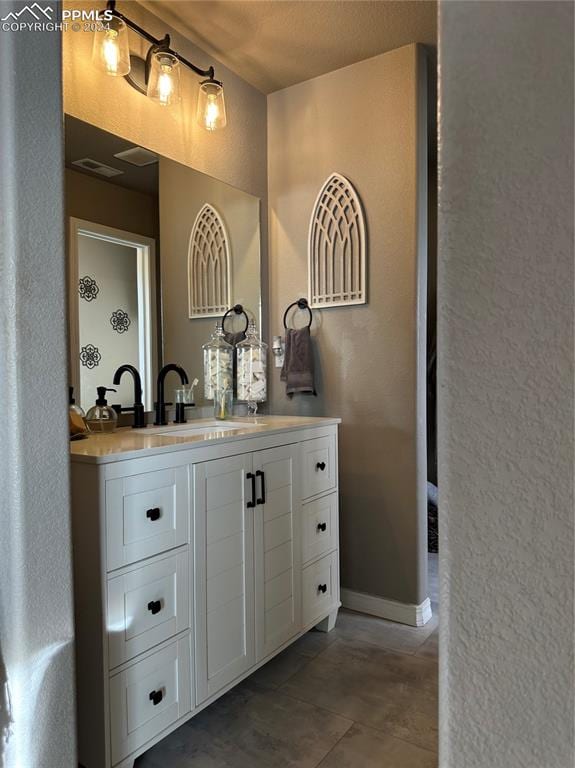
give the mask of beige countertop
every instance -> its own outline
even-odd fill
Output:
[[[340,424],[340,418],[277,416],[260,415],[254,418],[235,418],[216,424],[213,419],[194,419],[183,425],[170,424],[164,427],[149,427],[145,429],[119,428],[115,432],[106,434],[90,434],[84,439],[70,442],[71,460],[75,462],[104,463],[202,446],[232,442],[254,436],[310,428]]]

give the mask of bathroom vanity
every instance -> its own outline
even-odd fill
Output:
[[[77,655],[79,760],[85,768],[128,768],[142,752],[200,711],[312,627],[328,631],[334,626],[339,604],[337,418],[262,417],[221,423],[198,420],[178,426],[117,431],[71,444]]]

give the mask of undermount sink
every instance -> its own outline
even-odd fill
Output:
[[[202,423],[195,425],[192,423],[181,425],[163,426],[148,428],[144,430],[135,430],[134,433],[144,437],[150,435],[182,437],[199,436],[221,432],[231,431],[240,428],[244,428],[249,425],[245,422],[221,421],[214,420],[208,422],[202,421]]]

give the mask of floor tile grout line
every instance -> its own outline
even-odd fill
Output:
[[[351,719],[340,713],[330,709],[324,706],[309,702],[292,694],[282,690],[282,685],[277,690],[277,692],[293,700],[306,705],[311,706],[317,709],[342,718],[347,720]]]
[[[438,750],[423,746],[419,743],[413,741],[409,739],[396,735],[389,730],[359,721],[354,721],[358,726],[373,730],[379,733],[401,741],[436,755]]]
[[[302,658],[306,660],[305,664],[301,667],[292,672],[291,674],[280,683],[268,683],[266,684],[258,683],[257,680],[254,680],[255,683],[260,685],[263,688],[267,688],[271,690],[279,691],[282,685],[286,684],[297,674],[305,669],[316,657],[311,657],[305,656],[299,652],[295,652]],[[265,669],[265,665],[264,665],[259,669]],[[246,680],[250,679],[249,675]],[[258,670],[253,674],[257,674]],[[271,661],[273,662],[273,658]]]
[[[315,768],[321,768],[322,764],[326,761],[329,756],[341,742],[343,739],[356,724],[352,719],[349,726],[336,742],[321,759],[320,762],[316,764]]]
[[[380,734],[387,736],[392,739],[396,740],[434,756],[438,756],[438,750],[430,749],[414,742],[391,733],[371,726],[366,725],[356,721],[350,721],[353,723],[338,740],[334,745],[314,768],[320,768],[324,762],[335,749],[354,726],[361,728],[373,730]]]
[[[418,652],[428,640],[432,633],[431,633],[422,644],[418,646],[417,650],[413,652],[408,652],[392,648],[382,646],[368,641],[361,638],[355,638],[365,644],[382,651],[385,653],[393,653],[408,657],[417,659],[420,662],[437,662],[437,659],[418,655]],[[315,656],[310,658],[310,661],[316,659],[328,650],[332,646],[338,642],[353,642],[352,638],[338,637]]]
[[[303,703],[312,703],[299,698],[282,689],[282,688],[290,682],[290,680],[305,669],[313,659],[311,659],[308,663],[298,670],[297,670],[281,683],[277,684],[272,688],[270,684],[268,687],[270,690],[274,690]],[[423,662],[427,665],[432,665],[437,668],[438,663],[436,659],[425,657],[417,657],[410,655],[408,655],[418,659],[418,662]],[[391,675],[399,681],[405,681],[405,675],[394,672]],[[314,703],[312,705],[325,710],[344,717],[345,716]],[[367,723],[366,727],[370,727]],[[407,654],[402,655],[407,656]],[[265,688],[266,686],[261,686]]]
[[[415,747],[423,751],[431,754],[437,757],[438,750],[423,746],[400,736],[395,735],[372,726],[365,726],[368,728],[372,728],[379,733],[389,736],[392,738]],[[363,724],[359,723],[357,724],[361,726]]]
[[[360,721],[352,720],[339,712],[327,708],[321,705],[316,704],[297,697],[290,693],[282,691],[280,686],[276,691],[293,700],[306,705],[350,721],[354,725],[371,729],[381,734],[394,738],[428,752],[432,754],[437,754],[437,750],[431,749],[413,741],[396,735],[387,730],[378,727],[371,724],[364,723]],[[322,758],[322,762],[328,756],[329,752]],[[314,767],[320,768],[321,763]],[[347,728],[346,734],[349,730]]]
[[[268,689],[268,691],[261,691],[262,694],[272,691],[276,693],[280,693],[284,696],[292,700],[310,707],[337,717],[341,719],[349,722],[349,726],[342,735],[338,738],[337,742],[333,745],[313,768],[320,768],[321,764],[353,726],[357,724],[355,721],[350,718],[321,706],[314,703],[307,702],[281,690],[281,686],[287,683],[287,679],[284,683],[274,689]],[[309,659],[310,662],[317,656]],[[297,674],[300,670],[299,670],[293,674]]]
[[[417,653],[431,636],[435,630],[433,630],[427,638],[417,647],[416,651],[409,652],[376,644],[362,638],[347,638],[347,642],[353,642],[358,640],[361,642],[388,653],[396,653],[405,656],[414,657],[421,660],[423,658],[417,655]],[[346,637],[339,637],[317,655],[320,655],[332,645],[337,642],[346,641]],[[426,660],[431,660],[424,657],[422,657]]]

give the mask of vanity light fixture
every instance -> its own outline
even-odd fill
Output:
[[[210,132],[225,127],[227,121],[224,98],[223,84],[215,78],[214,67],[204,70],[196,66],[171,48],[169,34],[162,39],[157,39],[117,10],[115,0],[107,0],[107,10],[113,13],[110,21],[103,21],[104,29],[95,32],[92,56],[92,61],[97,68],[109,75],[122,76],[137,90],[164,106],[173,105],[181,99],[180,78],[180,65],[184,65],[204,79],[200,84],[197,112],[197,123]],[[151,44],[145,60],[129,53],[127,28],[133,30]]]

